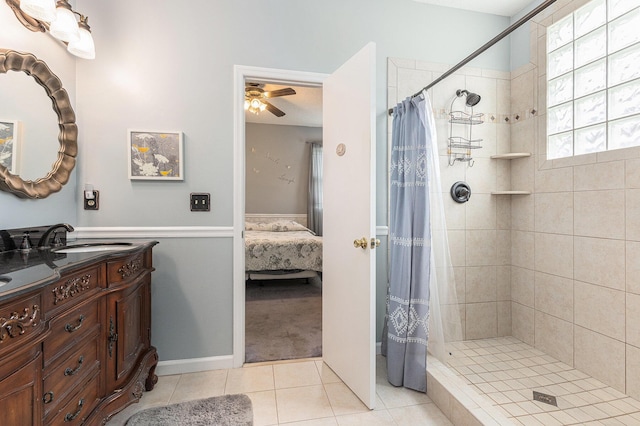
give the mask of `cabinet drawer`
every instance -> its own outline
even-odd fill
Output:
[[[44,329],[44,323],[42,320],[42,306],[40,294],[36,294],[0,305],[0,355],[8,352],[8,350],[26,342],[37,336]]]
[[[81,304],[65,314],[51,321],[51,335],[44,341],[44,351],[45,367],[49,364],[72,344],[80,341],[86,338],[87,333],[95,333],[100,327],[100,304],[98,299]]]
[[[44,404],[45,416],[52,410],[53,410],[71,393],[75,392],[76,387],[86,379],[90,375],[100,369],[100,363],[98,355],[98,335],[96,334],[86,343],[78,347],[74,347],[49,367],[45,368],[44,387],[44,394],[43,398]]]
[[[45,309],[48,317],[72,304],[78,303],[99,290],[100,282],[100,268],[96,266],[67,275],[56,282],[47,286],[43,293]]]
[[[139,253],[113,261],[107,263],[107,279],[108,285],[125,281],[133,280],[148,267],[146,260],[146,252]]]
[[[95,374],[80,384],[79,392],[72,396],[60,409],[53,411],[46,418],[45,425],[68,426],[81,425],[99,402],[100,378],[100,374]]]

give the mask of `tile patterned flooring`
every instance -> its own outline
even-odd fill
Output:
[[[567,425],[640,425],[640,402],[575,369],[512,337],[459,342],[450,344],[451,357],[447,363],[454,373],[478,393],[488,399],[494,407],[510,420],[515,425],[542,425],[546,426]],[[534,390],[557,397],[557,407],[532,400]]]
[[[249,364],[243,368],[211,371],[169,376],[161,376],[154,390],[143,394],[141,401],[128,407],[109,421],[106,426],[122,426],[133,413],[145,408],[224,394],[245,393],[252,399],[255,426],[279,425],[300,426],[365,426],[448,425],[452,424],[426,394],[402,388],[392,387],[386,380],[385,359],[378,355],[377,360],[376,410],[370,411],[319,358],[268,363]]]
[[[386,379],[385,358],[377,356],[376,409],[372,411],[366,408],[339,378],[318,358],[253,364],[240,368],[160,377],[154,391],[145,393],[140,403],[131,405],[108,422],[106,426],[122,426],[133,413],[145,408],[224,394],[245,393],[252,399],[255,426],[280,425],[300,426],[391,425],[402,426],[425,425],[453,425],[427,394],[390,386]],[[640,426],[640,402],[512,337],[499,338],[451,343],[450,347],[451,357],[447,360],[450,370],[448,375],[464,388],[464,393],[483,400],[492,425],[538,426],[583,425],[591,426],[614,425]],[[532,400],[534,390],[557,397],[558,407]]]

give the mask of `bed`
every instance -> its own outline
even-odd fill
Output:
[[[292,220],[271,220],[267,221],[247,221],[245,225],[245,260],[246,278],[255,280],[301,278],[309,278],[317,276],[322,270],[322,237],[318,236],[301,224]]]

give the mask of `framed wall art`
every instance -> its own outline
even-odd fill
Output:
[[[144,131],[128,130],[129,180],[184,180],[183,155],[183,132]]]
[[[0,119],[0,164],[9,170],[9,172],[15,175],[19,174],[18,166],[19,162],[19,150],[20,146],[19,133],[19,122],[17,121],[4,120]]]

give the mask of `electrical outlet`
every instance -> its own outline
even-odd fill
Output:
[[[85,191],[84,194],[84,209],[87,210],[98,210],[99,208],[99,191],[95,190],[91,190],[93,191]]]
[[[190,211],[210,211],[210,193],[190,193]]]

